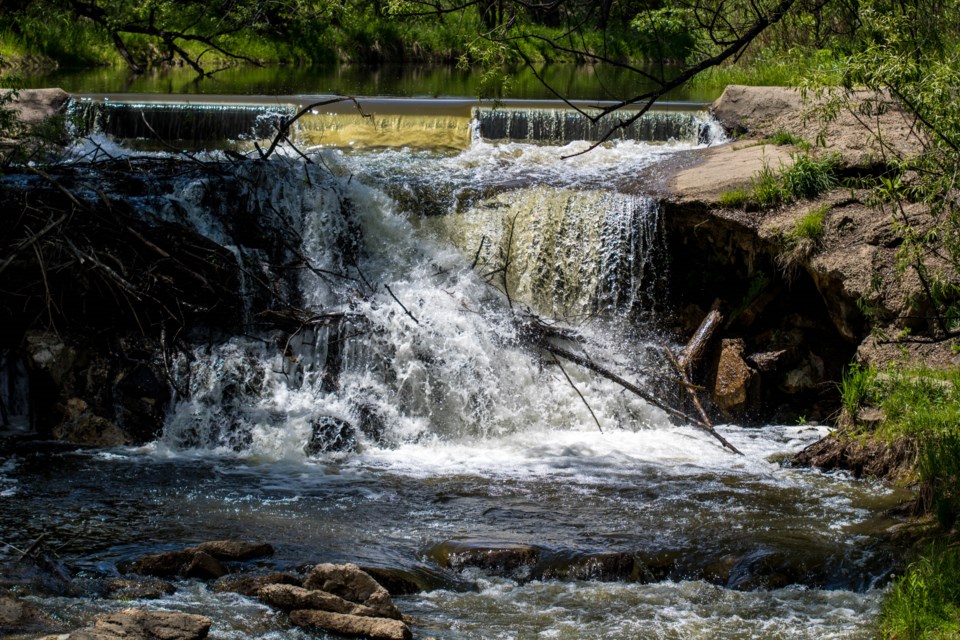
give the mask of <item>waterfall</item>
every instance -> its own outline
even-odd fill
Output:
[[[528,341],[528,311],[566,326],[567,348],[583,351],[641,383],[655,366],[648,354],[668,268],[658,207],[653,199],[637,193],[638,175],[664,155],[719,139],[709,117],[694,111],[650,112],[618,134],[618,140],[581,156],[612,122],[591,122],[576,112],[531,105],[497,109],[452,105],[417,114],[401,101],[380,101],[381,113],[356,114],[349,105],[333,112],[315,111],[298,120],[291,137],[321,165],[306,163],[288,149],[267,162],[242,163],[224,178],[226,191],[197,176],[183,180],[156,214],[165,219],[185,221],[234,255],[244,302],[236,336],[214,338],[179,355],[171,366],[180,395],[170,413],[161,446],[294,458],[425,440],[500,436],[536,427],[579,429],[594,422],[634,430],[663,420],[658,411],[584,371],[559,372]],[[216,137],[247,141],[268,137],[279,119],[296,108],[255,104],[153,104],[107,101],[80,105],[78,119],[115,138],[136,138],[155,133],[191,147]],[[258,330],[258,294],[265,286],[278,287],[313,319],[290,332]],[[256,237],[265,211],[275,227],[266,237]],[[266,264],[299,265],[273,274]]]
[[[693,108],[650,111],[625,128],[615,126],[631,113],[609,115],[595,121],[557,101],[550,107],[506,101],[502,107],[476,106],[476,101],[439,101],[433,105],[422,100],[392,99],[360,99],[361,109],[350,102],[320,107],[302,115],[293,126],[292,139],[300,146],[328,146],[350,148],[374,148],[381,147],[460,150],[469,148],[475,137],[489,141],[509,141],[557,145],[575,141],[626,140],[649,142],[680,142],[709,145],[724,140],[722,129],[706,112]],[[296,113],[305,99],[293,96],[244,102],[228,96],[212,97],[197,96],[178,102],[166,97],[153,102],[121,96],[112,100],[108,97],[73,100],[68,112],[78,136],[98,132],[120,140],[148,141],[158,149],[171,144],[188,149],[215,148],[272,139],[281,120]]]
[[[630,111],[608,115],[593,121],[582,113],[566,108],[538,109],[502,108],[498,109],[474,109],[474,115],[480,136],[485,140],[498,141],[506,140],[561,144],[573,141],[628,140],[653,142],[680,141],[695,141],[705,145],[721,140],[722,132],[706,113],[698,111],[649,111],[627,126],[619,126],[620,122],[630,118]]]
[[[95,132],[105,134],[117,139],[161,141],[191,148],[221,147],[228,141],[254,141],[273,137],[279,117],[291,115],[291,107],[244,104],[213,104],[147,103],[74,100],[67,113],[78,135],[83,136]]]
[[[394,445],[431,438],[497,437],[549,421],[554,428],[580,428],[592,419],[566,380],[541,362],[539,355],[524,343],[520,323],[501,292],[471,268],[469,257],[447,244],[424,235],[384,192],[348,178],[333,178],[317,169],[311,194],[273,187],[301,180],[304,164],[279,158],[271,170],[250,177],[251,187],[272,189],[274,205],[287,212],[303,241],[302,252],[312,263],[345,274],[333,279],[306,270],[300,277],[301,297],[319,320],[286,336],[238,337],[196,347],[177,361],[178,388],[189,390],[170,414],[163,442],[165,446],[240,451],[272,457],[302,457],[307,443],[314,442],[313,451]],[[631,313],[649,291],[646,269],[658,232],[656,208],[649,199],[606,193],[557,190],[547,194],[514,194],[526,212],[518,240],[516,288],[534,303],[547,297],[581,313]],[[620,394],[612,384],[572,370],[582,393],[590,394],[592,410],[606,425],[635,429],[659,420],[659,413],[636,398]],[[579,346],[642,377],[646,370],[643,338],[614,316],[611,333],[582,329],[577,336]],[[545,221],[554,242],[533,243],[534,237],[547,235],[538,218],[556,206],[559,214]],[[553,277],[539,272],[555,259],[561,273]],[[636,342],[626,355],[617,351],[625,335]],[[582,226],[569,240],[562,239],[561,228]],[[574,281],[577,269],[589,263],[589,273]],[[575,244],[583,244],[583,254],[572,251]]]
[[[476,202],[466,210],[428,219],[424,224],[477,260],[479,270],[484,271],[506,266],[506,282],[501,277],[498,284],[514,297],[553,317],[580,318],[596,314],[640,316],[651,314],[658,293],[665,285],[667,260],[657,204],[652,198],[608,191],[545,187],[540,186],[505,192]]]

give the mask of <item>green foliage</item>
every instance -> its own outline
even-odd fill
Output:
[[[952,528],[960,515],[960,370],[934,371],[928,369],[908,370],[892,366],[881,372],[873,368],[852,365],[843,376],[841,383],[842,406],[850,416],[854,417],[862,406],[876,406],[882,411],[883,420],[876,430],[876,436],[893,441],[907,436],[918,444],[919,452],[916,469],[920,483],[922,503],[926,511],[935,514],[946,531]]]
[[[960,433],[954,432],[933,436],[924,441],[918,463],[918,473],[922,488],[922,498],[925,510],[936,515],[938,521],[945,530],[949,530],[955,526],[960,515]]]
[[[951,434],[960,427],[960,372],[934,372],[927,370],[905,373],[892,367],[881,380],[879,392],[882,408],[886,417],[886,429],[893,433],[918,436],[930,436]]]
[[[866,404],[871,403],[874,399],[877,372],[875,368],[863,367],[855,363],[850,365],[842,375],[840,386],[842,406],[850,417],[855,417],[859,409]]]
[[[794,162],[792,166],[784,170],[781,177],[786,202],[804,199],[811,199],[834,188],[837,184],[836,170],[838,163],[838,158],[832,154],[819,157],[809,154],[794,155]]]
[[[694,20],[689,10],[667,5],[663,7],[642,12],[631,21],[631,25],[638,35],[638,47],[647,59],[685,61],[691,54],[696,44],[695,32],[689,27]]]
[[[909,566],[903,576],[897,579],[883,605],[879,620],[880,637],[886,640],[944,640],[960,636],[960,548],[941,544],[928,547],[917,561]]]
[[[736,208],[745,207],[751,200],[751,192],[743,188],[738,188],[734,190],[723,192],[718,199],[718,204],[723,207]]]
[[[911,270],[920,278],[923,294],[933,306],[938,333],[947,334],[960,328],[960,102],[956,98],[956,87],[960,86],[960,0],[933,3],[917,1],[863,0],[858,3],[859,28],[851,35],[844,51],[837,51],[842,73],[838,81],[815,75],[809,85],[830,98],[820,113],[826,121],[851,108],[867,124],[885,108],[884,99],[855,103],[853,91],[865,88],[896,98],[916,119],[916,141],[921,148],[917,154],[887,153],[880,159],[891,167],[890,174],[882,178],[871,204],[894,220],[902,242],[899,247],[900,270]],[[887,132],[864,128],[864,136],[875,136],[883,144]],[[907,207],[918,203],[926,215],[909,215]]]
[[[794,241],[807,241],[817,244],[821,241],[824,231],[824,220],[826,215],[833,206],[829,204],[824,204],[814,209],[803,216],[797,223],[787,236]]]
[[[778,130],[769,136],[763,139],[762,142],[779,146],[796,146],[804,150],[809,150],[810,145],[801,138],[784,130]]]
[[[832,155],[817,157],[810,154],[794,155],[794,163],[789,166],[781,166],[780,171],[775,171],[767,164],[752,178],[751,199],[761,207],[770,207],[806,199],[813,199],[838,185],[836,170],[838,159]],[[801,234],[815,231],[823,219],[822,214],[818,224],[814,217],[805,222]]]
[[[781,179],[782,171],[779,173],[774,171],[769,165],[765,164],[763,168],[756,174],[752,180],[752,200],[762,207],[771,207],[782,203],[787,200]]]

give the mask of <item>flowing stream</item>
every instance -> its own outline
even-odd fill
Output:
[[[659,389],[659,308],[670,257],[664,253],[659,208],[638,177],[676,152],[723,140],[707,116],[689,111],[658,114],[621,138],[579,156],[596,136],[567,113],[548,110],[473,112],[387,126],[320,114],[295,132],[317,163],[308,167],[293,151],[271,160],[250,188],[267,189],[271,201],[299,225],[303,253],[315,267],[298,280],[304,305],[337,319],[307,327],[280,342],[258,335],[252,323],[243,334],[202,344],[173,363],[180,388],[161,438],[145,447],[98,451],[37,447],[0,463],[0,540],[24,546],[45,531],[64,544],[59,554],[93,581],[140,555],[211,539],[234,538],[270,541],[278,552],[259,568],[290,570],[318,561],[348,561],[420,575],[428,589],[395,598],[419,638],[465,639],[524,638],[866,638],[898,551],[877,534],[898,497],[879,485],[782,465],[782,460],[825,434],[823,427],[722,425],[718,430],[746,455],[738,458],[695,427],[675,424],[654,407],[572,364],[559,365],[525,345],[518,319],[529,308],[565,329],[564,342],[651,389]],[[185,580],[175,594],[135,605],[201,613],[214,618],[213,638],[311,638],[255,600]],[[65,596],[36,598],[70,624],[82,624],[93,612],[130,607],[130,602]],[[222,234],[188,181],[170,199],[209,237]],[[501,566],[466,566],[458,561],[476,549],[521,550],[534,560]],[[355,126],[379,126],[379,136],[353,145],[331,136]],[[76,148],[78,156],[124,150],[100,133]],[[410,147],[411,131],[444,130],[442,141]],[[21,397],[4,374],[3,397]],[[256,126],[256,117],[238,120],[237,128]]]

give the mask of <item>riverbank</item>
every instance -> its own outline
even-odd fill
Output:
[[[890,174],[889,158],[911,157],[920,151],[918,140],[898,105],[885,96],[855,95],[835,121],[819,122],[815,99],[805,103],[797,90],[730,87],[714,105],[714,113],[739,139],[727,146],[702,152],[696,164],[675,174],[668,182],[670,206],[691,234],[699,232],[711,240],[696,245],[710,263],[695,265],[696,271],[737,265],[745,278],[762,276],[765,290],[781,288],[780,295],[792,296],[805,279],[813,285],[820,298],[809,303],[823,305],[837,334],[852,347],[851,363],[840,376],[821,379],[822,384],[836,385],[841,407],[826,420],[835,421],[839,430],[798,455],[794,462],[915,487],[916,536],[912,543],[917,560],[888,596],[881,619],[883,638],[945,637],[956,631],[958,595],[949,573],[957,550],[954,530],[958,511],[957,428],[960,400],[956,395],[958,362],[955,340],[944,334],[936,303],[924,294],[924,276],[936,269],[949,269],[932,250],[923,257],[925,271],[903,266],[902,233],[930,233],[936,220],[923,204],[904,204],[898,215],[909,222],[906,226],[875,201],[876,177]],[[765,204],[759,190],[789,176],[798,163],[809,157],[831,158],[832,183],[813,197],[785,203]],[[751,339],[751,335],[735,332],[728,339]]]

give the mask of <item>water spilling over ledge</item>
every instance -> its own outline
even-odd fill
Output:
[[[561,144],[580,140],[594,142],[603,139],[654,142],[680,141],[707,144],[722,138],[720,129],[693,103],[662,103],[628,127],[616,128],[620,116],[608,116],[595,121],[583,114],[596,113],[603,103],[581,103],[582,114],[560,101],[507,100],[494,103],[464,99],[438,99],[360,98],[356,100],[319,106],[296,122],[294,138],[299,144],[341,147],[394,147],[466,149],[474,139]],[[271,139],[281,118],[290,118],[298,109],[313,103],[302,97],[285,96],[237,99],[224,96],[178,96],[146,97],[118,95],[81,96],[72,111],[81,132],[100,131],[117,139],[140,140],[154,139],[189,148],[214,147],[226,141],[251,141]]]

